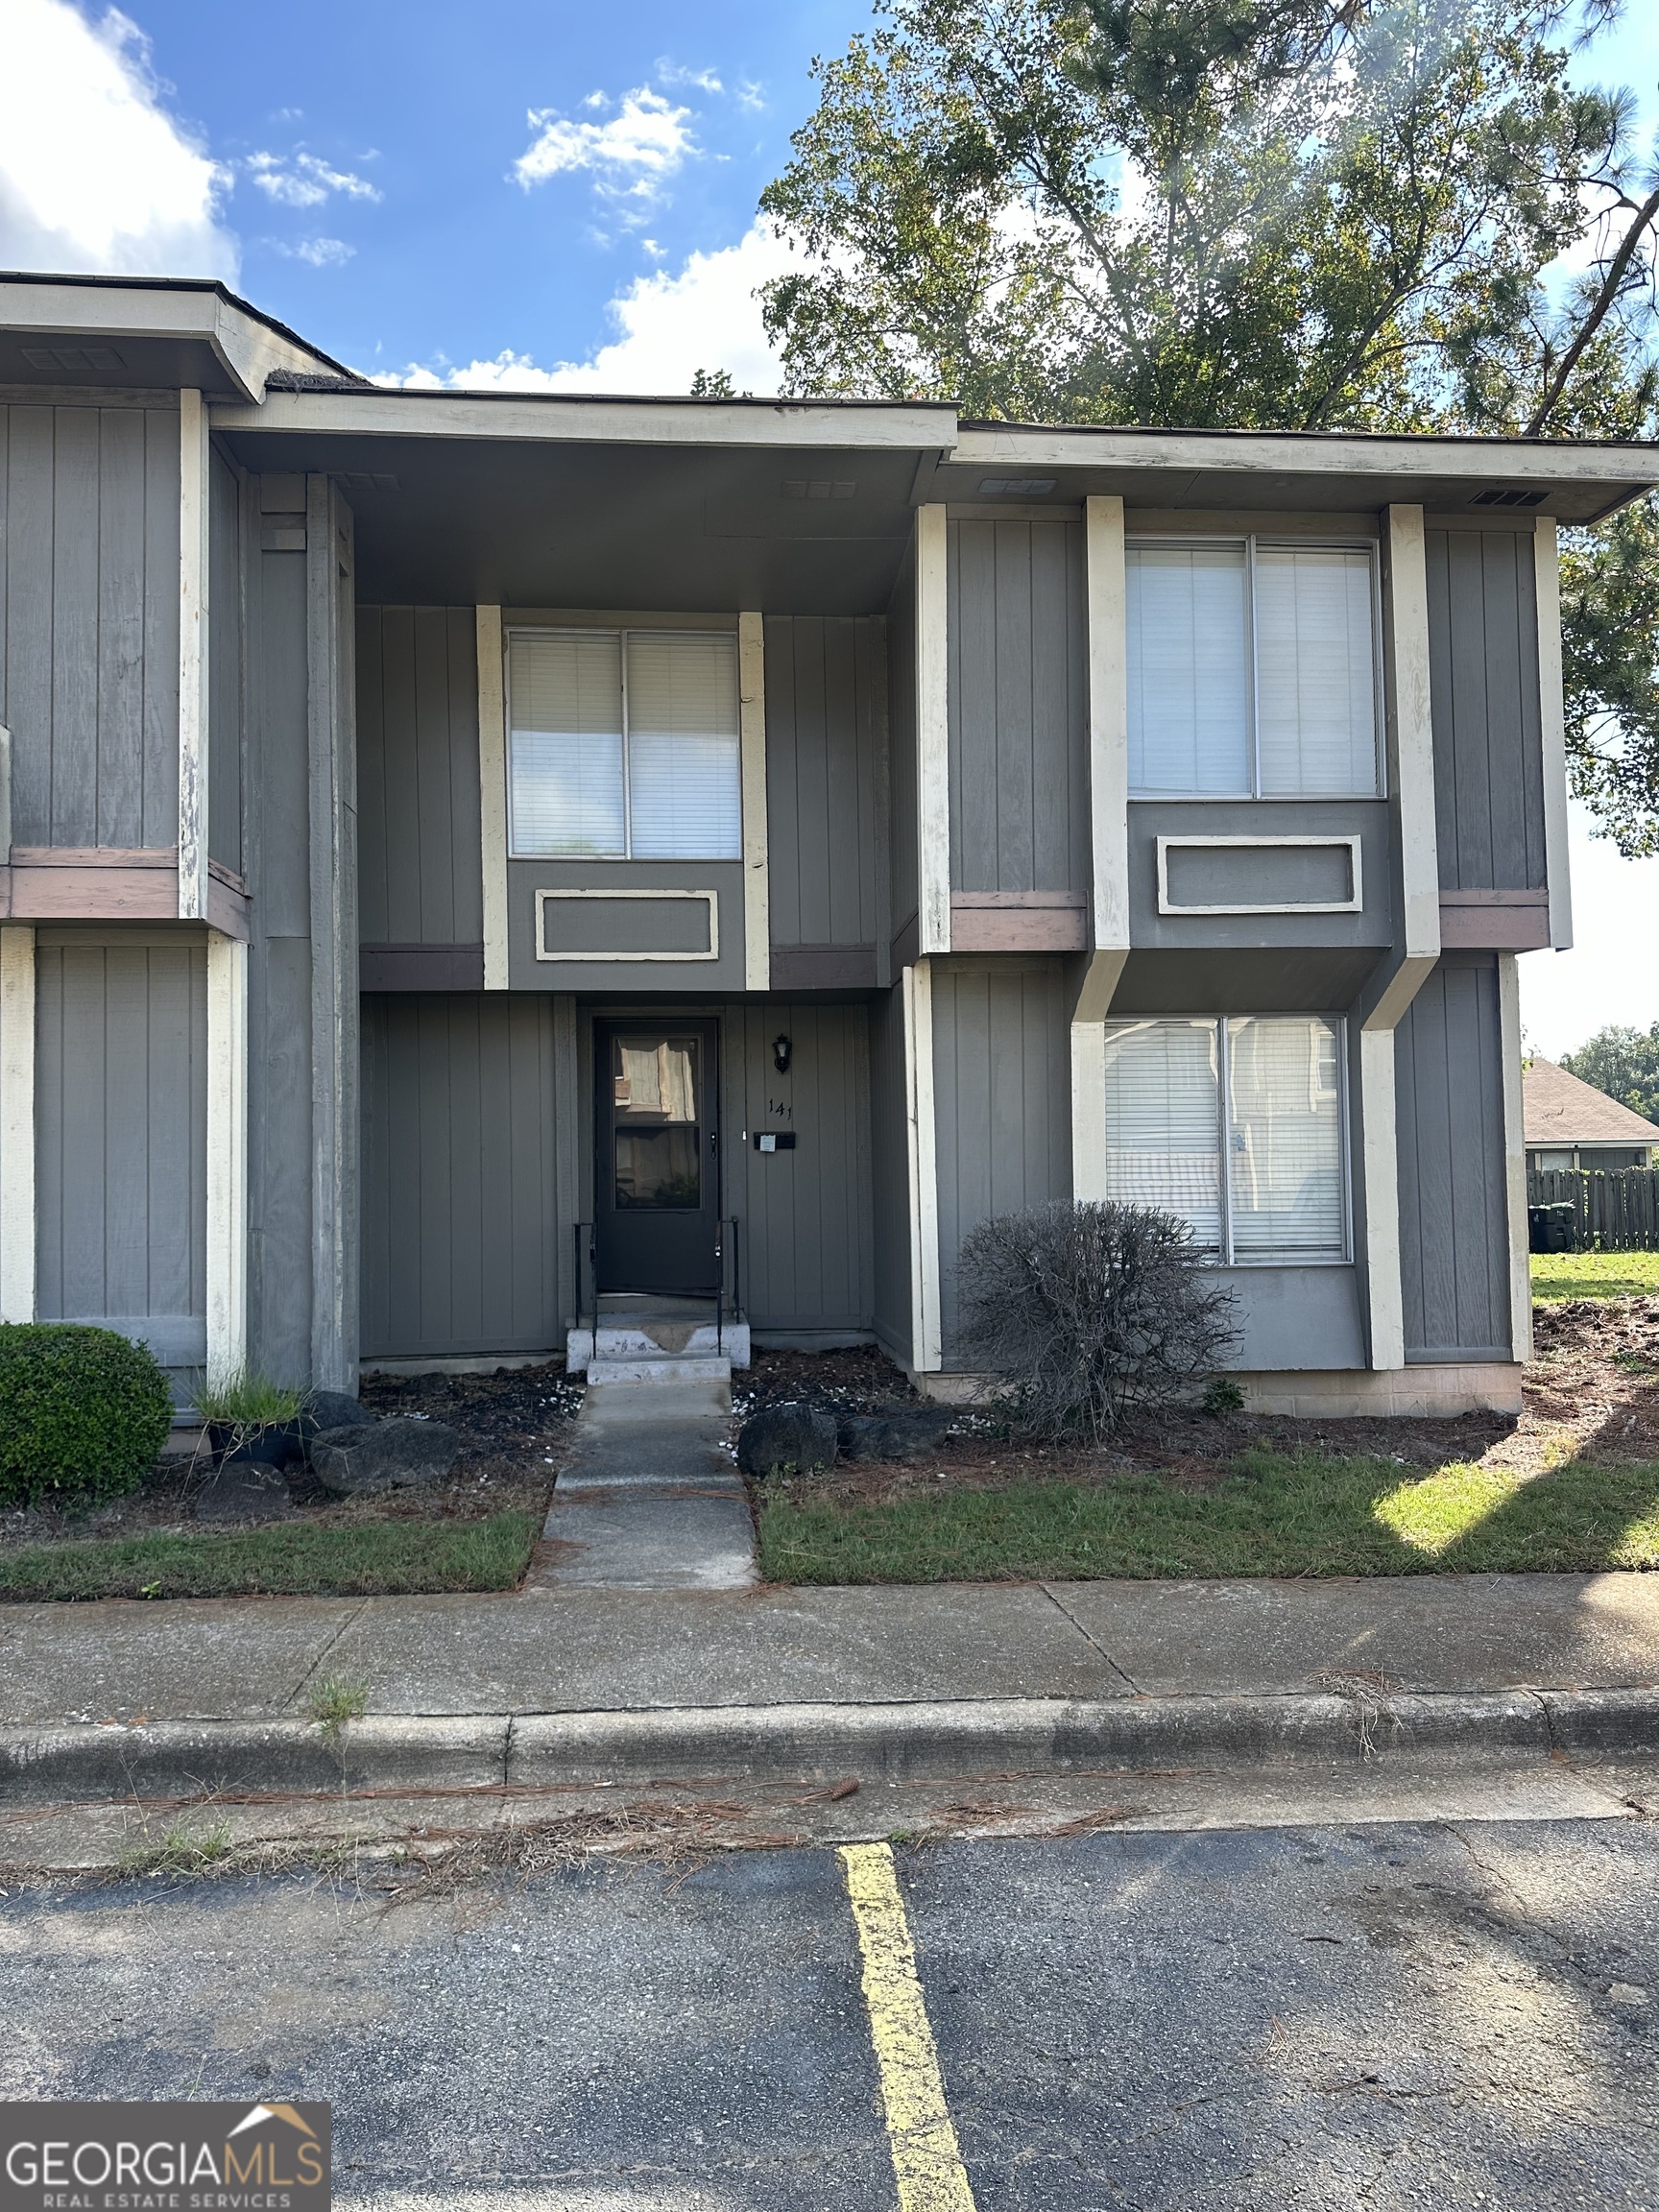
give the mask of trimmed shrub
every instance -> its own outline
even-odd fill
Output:
[[[1108,1202],[1054,1203],[983,1222],[964,1240],[957,1263],[960,1343],[967,1357],[1003,1378],[1020,1425],[1045,1437],[1082,1435],[1099,1443],[1133,1410],[1151,1410],[1187,1398],[1220,1364],[1235,1340],[1231,1293],[1217,1286],[1184,1220],[1155,1210]]]
[[[26,1505],[48,1500],[93,1503],[135,1489],[167,1439],[172,1411],[168,1382],[151,1351],[110,1331],[67,1323],[0,1324],[0,1505]]]

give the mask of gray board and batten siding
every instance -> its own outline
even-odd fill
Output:
[[[1406,1355],[1408,1364],[1510,1358],[1510,1307],[1499,980],[1495,956],[1473,952],[1446,954],[1421,988],[1396,1032],[1396,1110]]]
[[[244,542],[243,486],[236,470],[215,445],[210,454],[208,498],[209,710],[208,715],[208,852],[211,859],[239,877],[243,870],[243,757],[246,613],[243,574]]]
[[[36,952],[36,1071],[37,1311],[40,1318],[90,1322],[146,1341],[182,1388],[205,1358],[206,943],[200,933],[128,932],[115,942],[96,929],[40,929]]]
[[[0,404],[0,543],[6,565],[0,605],[0,719],[12,733],[12,838],[15,845],[174,849],[178,841],[178,726],[180,508],[180,417],[176,398],[104,404]]]
[[[397,987],[405,977],[451,988],[483,988],[483,945],[476,615],[472,607],[359,607],[357,610],[358,837],[363,988]],[[441,974],[434,973],[434,958],[449,963]]]
[[[1081,520],[961,519],[947,524],[951,890],[970,894],[1084,890],[1090,882],[1089,730],[1084,532]]]
[[[1129,891],[1131,944],[1138,950],[1228,951],[1256,948],[1343,949],[1386,948],[1392,937],[1389,807],[1377,800],[1210,801],[1138,801],[1129,803]],[[1184,914],[1160,912],[1158,867],[1159,839],[1359,838],[1361,907],[1358,912]],[[1252,855],[1260,872],[1252,896],[1276,888],[1280,902],[1293,904],[1301,881],[1294,846],[1266,846]],[[1220,848],[1209,859],[1200,844],[1192,849],[1200,884],[1208,878],[1216,901],[1225,897],[1227,860],[1248,848]]]
[[[916,655],[918,648],[916,550],[913,537],[891,595],[887,618],[889,709],[888,867],[887,947],[878,950],[878,980],[885,987],[917,954],[919,903],[918,798]]]
[[[1446,891],[1543,889],[1547,882],[1534,531],[1431,529],[1425,532],[1437,834],[1441,886]]]
[[[772,980],[778,989],[872,987],[876,984],[880,908],[878,859],[886,759],[888,696],[886,622],[881,616],[774,616],[764,624],[768,871]]]

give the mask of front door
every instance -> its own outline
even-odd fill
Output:
[[[602,1291],[641,1291],[685,1296],[714,1295],[717,1270],[718,1161],[716,1026],[710,1022],[597,1023],[595,1029],[597,1158],[595,1210],[597,1287]]]

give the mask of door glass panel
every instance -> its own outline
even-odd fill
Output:
[[[618,1034],[611,1041],[614,1133],[614,1204],[617,1210],[696,1211],[701,1203],[702,1145],[700,1040],[694,1036]]]

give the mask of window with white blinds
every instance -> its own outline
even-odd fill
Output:
[[[543,630],[512,632],[508,647],[511,849],[515,855],[718,859],[742,856],[736,639],[730,632]]]
[[[1349,1256],[1349,1212],[1344,1141],[1343,1024],[1317,1017],[1250,1016],[1215,1020],[1149,1019],[1105,1024],[1106,1196],[1160,1209],[1188,1219],[1198,1248],[1232,1265],[1344,1262]]]
[[[1147,541],[1127,547],[1126,602],[1130,787],[1137,796],[1375,796],[1379,788],[1373,553],[1358,547],[1270,544],[1249,538],[1180,543]]]

